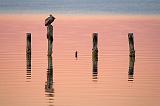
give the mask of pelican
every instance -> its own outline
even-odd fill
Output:
[[[47,26],[51,24],[55,19],[55,16],[54,18],[51,14],[49,17],[45,19],[45,26]]]

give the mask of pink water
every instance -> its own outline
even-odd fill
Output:
[[[160,35],[159,37],[160,29],[160,18],[155,16],[64,16],[58,15],[53,25],[54,27],[53,62],[53,87],[54,91],[51,93],[45,91],[45,84],[47,80],[47,70],[48,66],[47,47],[46,27],[44,25],[44,21],[47,15],[0,15],[0,43],[1,47],[0,52],[0,104],[3,106],[74,106],[119,106],[160,106],[160,66],[159,68],[160,60]],[[136,57],[134,68],[134,73],[132,81],[128,81],[129,58],[128,37],[128,32],[133,32],[134,34]],[[97,79],[94,79],[92,72],[92,32],[98,32],[98,44],[99,54]],[[26,48],[26,32],[32,32],[32,58],[31,72],[28,76],[26,65],[26,56],[25,52]],[[75,51],[79,51],[77,60],[74,56]]]

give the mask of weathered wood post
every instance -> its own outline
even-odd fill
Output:
[[[27,43],[26,46],[26,53],[27,55],[31,55],[31,33],[26,33],[27,37],[26,42]]]
[[[93,42],[92,55],[92,59],[96,61],[98,61],[98,46],[97,48],[98,42],[98,33],[93,33],[92,38],[93,36]]]
[[[92,55],[92,64],[93,68],[92,69],[93,79],[97,79],[98,69],[98,45],[97,47],[98,43],[98,33],[93,33],[92,38],[93,38],[93,42]]]
[[[129,77],[128,81],[133,81],[134,69],[135,55],[134,42],[134,38],[133,33],[128,33],[129,49],[130,53],[129,54],[130,58],[129,65],[128,77]]]
[[[53,26],[50,24],[55,20],[55,16],[54,18],[51,14],[46,20],[45,18],[45,26],[47,26],[47,32],[48,46],[48,56],[51,56],[52,54],[53,40]]]
[[[26,33],[26,66],[27,70],[26,68],[27,72],[26,75],[26,79],[31,79],[31,33]]]
[[[135,53],[134,44],[134,40],[133,33],[128,33],[129,46],[130,53],[129,56],[131,57],[135,57]]]

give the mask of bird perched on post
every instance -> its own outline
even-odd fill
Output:
[[[51,24],[55,19],[55,16],[54,18],[51,14],[49,17],[45,19],[45,26],[47,26]]]

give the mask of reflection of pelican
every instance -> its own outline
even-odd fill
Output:
[[[46,20],[45,18],[45,26],[47,26],[51,24],[55,19],[55,16],[54,18],[51,14]]]
[[[52,56],[48,56],[48,65],[47,76],[47,80],[45,84],[45,88],[46,96],[49,100],[49,103],[53,103],[54,98],[53,100],[54,94],[53,81],[53,69],[52,60]]]
[[[134,67],[135,57],[130,57],[129,66],[128,77],[128,81],[133,81],[134,77],[133,79],[134,75],[133,77],[134,73]]]

